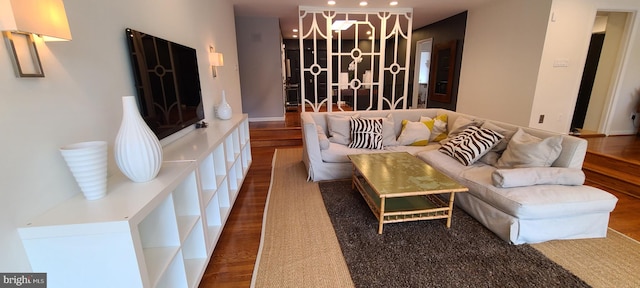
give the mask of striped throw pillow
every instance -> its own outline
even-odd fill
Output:
[[[468,166],[474,163],[479,159],[498,143],[504,136],[494,131],[489,129],[472,126],[466,129],[452,140],[446,143],[439,149],[444,153],[454,158],[464,165]]]
[[[463,132],[458,133],[455,137],[448,141],[439,148],[439,151],[451,157],[455,157],[455,148],[460,145],[460,143],[470,135],[476,133],[476,131],[480,129],[480,128],[475,126],[471,126],[461,131]]]
[[[383,149],[383,133],[382,135],[383,121],[381,118],[376,119],[356,118],[350,118],[351,132],[351,141],[348,148],[380,149]]]

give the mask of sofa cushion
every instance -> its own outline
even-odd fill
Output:
[[[384,150],[390,152],[406,152],[411,154],[412,155],[416,155],[418,154],[427,151],[436,150],[441,146],[438,144],[428,144],[430,145],[422,146],[401,146],[403,145],[389,147],[385,147]]]
[[[491,177],[496,168],[479,162],[470,166],[465,166],[452,158],[437,151],[429,151],[417,154],[417,156],[431,166],[469,188],[469,193],[501,211],[508,214],[521,219],[541,219],[599,212],[608,213],[615,205],[617,198],[610,194],[599,189],[588,186],[542,185],[508,188],[498,188],[493,185]]]
[[[382,134],[383,120],[381,119],[350,118],[351,134],[351,141],[348,148],[383,149],[383,136]]]
[[[353,117],[359,117],[359,114],[347,115],[339,115],[327,114],[327,126],[329,134],[329,138],[330,142],[342,144],[347,146],[351,141],[351,133],[350,124],[349,120]]]
[[[455,179],[468,188],[470,193],[492,206],[508,214],[521,219],[544,219],[602,212],[607,214],[615,205],[617,198],[606,192],[593,187],[581,185],[574,186],[560,185],[536,185],[523,187],[501,188],[493,186],[491,175],[496,168],[488,165],[474,166],[469,169],[464,170]]]
[[[335,143],[330,143],[329,149],[325,150],[321,150],[321,157],[323,162],[334,163],[350,163],[350,162],[347,156],[355,154],[363,154],[380,153],[389,152],[385,150],[372,149],[350,148],[346,145],[339,144]]]
[[[429,128],[425,122],[415,122],[407,120],[402,120],[402,130],[400,135],[397,140],[399,145],[424,146],[429,143],[429,139],[431,132]]]
[[[562,136],[560,135],[550,137],[543,139],[536,137],[525,132],[519,127],[509,143],[506,149],[495,165],[500,168],[512,168],[535,167],[547,167],[551,166],[561,153],[562,149]]]
[[[585,175],[582,169],[558,167],[530,167],[528,168],[497,169],[491,175],[494,186],[501,188],[520,187],[535,185],[549,184],[560,185],[583,185],[585,180]]]

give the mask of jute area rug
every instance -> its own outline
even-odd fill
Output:
[[[316,183],[306,181],[307,176],[305,167],[302,161],[302,148],[294,149],[277,149],[274,155],[274,159],[271,183],[264,214],[261,242],[252,278],[252,287],[354,287],[351,278],[317,185]]]
[[[252,279],[252,287],[354,287],[353,281],[327,212],[317,183],[307,182],[304,165],[301,161],[302,153],[300,148],[294,149],[278,149],[274,157],[272,180],[264,218],[261,244]],[[554,241],[531,245],[550,259],[568,270],[593,287],[640,287],[640,274],[637,269],[640,265],[640,243],[610,229],[606,239],[593,239]],[[404,225],[409,223],[385,225],[385,236],[393,225]],[[454,213],[453,229],[458,221]],[[423,283],[422,287],[429,286],[442,286]],[[372,222],[376,221],[370,211],[364,211],[371,214]],[[481,287],[489,287],[488,282]],[[531,285],[518,285],[525,287]]]

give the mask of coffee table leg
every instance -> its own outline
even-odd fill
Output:
[[[382,234],[383,230],[384,213],[386,198],[381,198],[380,205],[379,224],[378,234]]]
[[[449,205],[449,214],[447,219],[447,223],[446,224],[447,228],[450,228],[451,224],[452,215],[453,211],[454,198],[455,192],[451,192],[450,194]]]

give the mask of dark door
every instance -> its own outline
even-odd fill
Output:
[[[579,128],[583,128],[593,87],[593,85],[596,74],[605,35],[603,32],[598,34],[592,34],[591,40],[585,65],[575,108],[571,125],[572,130]]]

